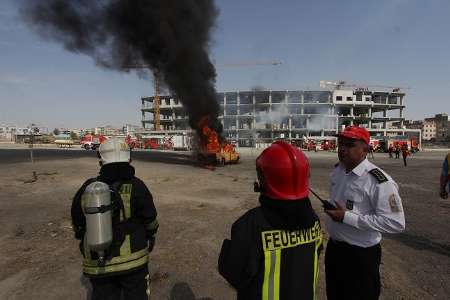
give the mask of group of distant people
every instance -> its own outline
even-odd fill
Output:
[[[395,146],[391,144],[388,148],[389,157],[392,158],[393,158],[393,153],[395,153],[395,158],[398,159],[400,158],[400,154],[401,152],[405,168],[407,165],[407,158],[410,154],[407,144],[403,144],[401,147],[399,144],[395,145]]]
[[[398,159],[400,158],[400,152],[402,155],[403,160],[405,168],[407,165],[407,158],[411,153],[408,148],[407,144],[400,145],[398,144],[394,146],[395,145],[390,144],[388,148],[388,150],[389,158],[393,158],[393,154],[395,154],[395,158]],[[375,150],[373,144],[369,144],[368,154],[368,158],[370,158],[374,159],[374,152]]]

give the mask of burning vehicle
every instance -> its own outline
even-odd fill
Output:
[[[236,163],[239,161],[240,157],[239,153],[235,150],[235,146],[229,143],[223,139],[218,135],[216,130],[212,129],[209,124],[210,117],[206,116],[199,121],[198,126],[198,130],[199,140],[197,152],[197,159],[200,164],[210,167],[217,165],[225,166],[225,164]]]

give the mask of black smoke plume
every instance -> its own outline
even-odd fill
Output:
[[[218,11],[212,0],[27,0],[22,7],[21,14],[27,23],[44,38],[62,43],[68,51],[85,54],[93,58],[98,66],[121,71],[127,71],[124,67],[135,65],[146,65],[154,72],[158,72],[173,94],[181,100],[188,114],[191,127],[195,128],[201,117],[209,114],[211,126],[221,132],[221,126],[218,120],[219,106],[215,97],[215,69],[208,56],[208,52],[211,30],[214,26]]]

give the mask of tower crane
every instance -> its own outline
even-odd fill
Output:
[[[274,66],[281,65],[282,63],[282,62],[278,60],[275,60],[271,61],[253,61],[234,63],[229,63],[221,65],[218,66],[227,67],[236,67],[253,66],[270,65]]]
[[[156,131],[160,131],[161,130],[160,123],[160,97],[161,79],[161,75],[159,70],[152,70],[149,65],[145,64],[141,64],[135,63],[136,64],[132,64],[124,66],[123,67],[124,70],[137,69],[150,69],[152,72],[154,79],[154,97],[153,101],[154,115],[154,127]]]

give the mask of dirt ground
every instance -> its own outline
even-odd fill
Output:
[[[209,299],[235,299],[235,293],[217,272],[217,260],[222,240],[229,236],[231,224],[248,209],[257,205],[257,195],[252,191],[255,175],[254,160],[257,152],[246,150],[240,164],[228,166],[211,171],[192,166],[189,153],[162,153],[151,152],[139,153],[133,162],[138,176],[148,185],[154,197],[160,225],[155,248],[150,257],[151,287],[152,299],[176,299],[180,300]],[[0,299],[63,299],[74,300],[85,299],[89,292],[89,284],[81,274],[81,260],[77,243],[73,238],[70,220],[71,198],[86,178],[95,176],[99,168],[94,154],[88,157],[59,157],[57,152],[41,158],[37,155],[34,167],[20,159],[9,159],[11,152],[4,153],[0,152]],[[403,167],[401,160],[389,159],[383,154],[376,154],[374,162],[387,171],[399,184],[407,221],[406,233],[395,235],[384,235],[382,265],[382,299],[448,299],[450,292],[450,200],[441,200],[438,196],[438,178],[444,153],[422,152],[411,157],[408,167]],[[329,189],[328,175],[337,159],[336,153],[308,153],[312,166],[312,187],[320,194],[327,198]],[[325,299],[324,285],[324,262],[322,254],[320,261],[319,299]],[[317,200],[313,199],[312,203],[323,220],[324,216]],[[38,172],[37,182],[29,182],[33,168]]]

